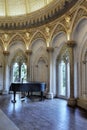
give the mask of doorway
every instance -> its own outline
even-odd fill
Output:
[[[57,70],[56,68],[57,72],[57,90],[56,88],[57,92],[56,90],[57,96],[57,97],[65,99],[69,99],[68,98],[70,94],[70,69],[68,59],[66,56],[65,58],[58,61],[57,62]]]

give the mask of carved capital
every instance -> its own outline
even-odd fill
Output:
[[[26,54],[29,55],[33,54],[32,53],[32,50],[26,50]]]
[[[53,52],[54,50],[54,48],[52,47],[47,47],[47,51],[49,52]]]
[[[3,53],[6,57],[7,56],[10,54],[9,51],[3,51]]]
[[[67,42],[67,46],[69,47],[73,47],[72,48],[76,46],[76,42],[73,40],[68,40]]]

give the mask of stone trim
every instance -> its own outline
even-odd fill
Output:
[[[62,15],[64,14],[78,2],[80,0],[60,0],[60,2],[57,0],[56,0],[52,2],[47,6],[46,7],[32,13],[25,15],[17,16],[11,17],[13,16],[7,17],[9,16],[5,17],[0,17],[0,29],[9,29],[7,30],[19,29],[21,28],[22,29],[36,27],[46,24],[58,18]]]

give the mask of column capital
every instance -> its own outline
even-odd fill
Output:
[[[9,51],[3,51],[3,53],[6,57],[7,56],[10,54]]]
[[[47,47],[47,51],[49,52],[53,52],[54,50],[54,48],[52,47]]]
[[[76,46],[76,42],[73,40],[68,40],[67,42],[67,46],[72,47],[72,48]]]
[[[27,50],[25,51],[27,55],[31,55],[32,54],[32,50]]]

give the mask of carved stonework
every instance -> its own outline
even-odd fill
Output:
[[[39,39],[43,39],[47,44],[51,42],[52,38],[54,38],[54,36],[55,36],[60,32],[65,32],[65,35],[67,35],[67,29],[71,29],[72,27],[71,33],[72,33],[73,28],[75,27],[79,19],[83,17],[83,16],[87,16],[87,10],[86,12],[85,8],[80,8],[79,7],[81,3],[84,6],[83,1],[79,0],[76,4],[77,5],[74,5],[72,9],[66,13],[65,14],[65,15],[61,17],[54,20],[54,19],[50,22],[44,24],[46,25],[43,25],[43,24],[38,27],[28,28],[26,25],[27,24],[25,21],[25,23],[26,29],[19,26],[22,21],[26,19],[24,16],[24,18],[20,20],[21,19],[20,18],[16,21],[15,19],[15,22],[17,22],[17,26],[21,27],[19,28],[21,29],[14,30],[14,28],[10,30],[11,29],[4,30],[0,30],[0,35],[1,43],[6,44],[8,43],[8,47],[9,46],[11,42],[16,41],[16,40],[23,41],[24,44],[25,42],[25,49],[27,45],[28,48],[30,44],[31,45],[33,41],[39,38]],[[70,17],[70,22],[68,25],[66,21],[69,20]],[[12,26],[16,26],[13,20],[13,22]],[[8,20],[7,21],[9,25],[9,20],[11,18],[8,18]],[[5,26],[4,22],[6,22],[6,21],[3,21],[4,26],[2,27],[6,27]],[[62,2],[65,3],[65,0],[60,1]],[[66,1],[69,2],[71,3],[71,1]],[[74,22],[73,19],[73,18],[75,18]],[[19,20],[21,21],[19,23],[18,20]],[[86,1],[85,4],[87,3]],[[57,7],[56,4],[55,6]],[[44,19],[46,20],[45,17]],[[64,19],[67,18],[66,20]],[[0,20],[2,21],[1,18]],[[70,23],[70,28],[69,26]],[[79,10],[77,9],[79,8]],[[77,12],[77,16],[76,14]],[[73,34],[69,34],[71,35]],[[59,5],[59,2],[58,3]],[[60,7],[61,9],[61,6]]]
[[[36,32],[35,37],[34,35],[33,40],[40,39],[38,38],[43,39],[45,40],[43,41],[47,40],[43,37],[45,36],[40,32]]]
[[[82,3],[83,6],[87,8],[87,0],[83,0],[85,1]]]
[[[66,44],[62,47],[62,48],[59,55],[58,54],[57,60],[61,61],[59,60],[63,59],[63,55],[68,56],[69,56],[69,52],[68,54],[69,50],[69,49]]]
[[[80,17],[86,16],[87,18],[87,11],[85,9],[81,8],[78,10],[78,12],[75,19],[73,27],[74,25],[75,27],[75,24],[82,18]]]
[[[45,8],[39,10],[32,13],[27,14],[27,15],[18,16],[14,17],[16,16],[12,17],[13,16],[9,17],[8,16],[6,17],[1,17],[0,20],[0,28],[3,29],[7,29],[11,30],[9,29],[13,30],[22,28],[23,29],[27,27],[28,28],[37,27],[42,25],[48,23],[54,19],[58,18],[66,12],[68,11],[69,7],[71,8],[73,6],[78,2],[78,0],[72,1],[74,0],[54,0],[56,1],[52,0],[54,1],[50,3],[49,6],[45,6]]]
[[[76,46],[76,42],[72,40],[71,40],[67,41],[68,48],[69,47],[75,47]]]
[[[59,34],[57,33],[61,31],[65,32],[66,32],[66,31],[63,25],[59,24],[58,24],[55,29],[53,33],[53,36]]]
[[[7,56],[10,54],[9,51],[3,51],[3,53],[6,57]]]
[[[47,51],[49,52],[53,52],[54,50],[54,48],[52,47],[47,47]]]
[[[32,53],[32,50],[26,50],[26,54],[29,55],[33,54]]]

